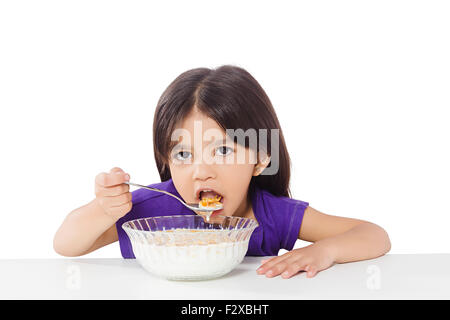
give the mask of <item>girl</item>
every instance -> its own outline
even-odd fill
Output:
[[[251,236],[247,255],[274,256],[263,261],[256,273],[270,277],[280,275],[284,278],[289,278],[301,271],[307,272],[307,277],[311,277],[335,264],[374,258],[385,254],[391,247],[388,235],[381,227],[366,221],[329,215],[319,212],[304,201],[292,199],[289,187],[290,173],[290,160],[278,119],[269,99],[257,81],[244,69],[234,66],[223,66],[216,69],[198,68],[183,73],[175,79],[163,93],[156,108],[153,125],[153,144],[156,163],[162,182],[149,185],[170,192],[182,198],[186,203],[194,203],[204,196],[220,196],[224,207],[218,214],[256,219],[259,224]],[[116,167],[108,173],[101,173],[95,177],[95,199],[70,213],[57,231],[54,238],[54,250],[64,256],[77,256],[86,254],[118,240],[123,258],[134,258],[130,241],[120,226],[126,221],[144,217],[193,213],[176,200],[163,194],[141,189],[130,193],[128,185],[123,183],[130,179],[129,174]],[[313,243],[305,247],[291,250],[298,238]],[[277,257],[281,248],[291,251]]]

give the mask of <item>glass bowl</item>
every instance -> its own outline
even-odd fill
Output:
[[[143,268],[155,275],[171,280],[205,280],[219,277],[228,273],[241,263],[248,249],[249,240],[251,235],[259,224],[253,219],[217,215],[211,216],[208,223],[203,216],[196,215],[175,215],[136,219],[126,222],[122,226],[130,239],[135,257]]]

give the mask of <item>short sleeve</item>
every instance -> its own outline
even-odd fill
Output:
[[[252,202],[254,213],[259,225],[252,235],[249,246],[249,255],[277,255],[280,249],[292,250],[298,237],[305,210],[310,203],[283,196],[276,196],[266,190],[256,188]]]
[[[280,238],[281,248],[288,250],[292,250],[298,238],[304,215],[306,209],[310,203],[299,200],[292,199],[288,199],[285,213],[284,222],[279,226],[280,234]]]

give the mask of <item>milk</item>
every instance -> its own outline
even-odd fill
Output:
[[[233,241],[229,240],[224,242],[184,245],[181,243],[176,243],[159,245],[155,243],[147,243],[139,241],[132,242],[133,251],[140,264],[148,271],[158,276],[174,280],[196,280],[209,279],[221,276],[229,272],[242,261],[248,249],[249,240],[243,241]]]

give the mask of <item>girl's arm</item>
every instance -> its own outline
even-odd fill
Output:
[[[258,274],[264,274],[269,277],[272,277],[281,274],[283,278],[288,278],[296,274],[300,271],[306,271],[308,277],[312,277],[318,272],[328,268],[335,263],[341,263],[369,259],[381,256],[390,250],[391,244],[388,235],[385,230],[375,224],[366,221],[350,218],[340,217],[324,214],[309,206],[305,211],[299,234],[299,239],[314,243],[304,248],[295,249],[280,256],[274,257],[267,260],[263,260],[263,264],[257,271]]]
[[[54,237],[53,244],[54,250],[59,254],[63,256],[71,257],[84,255],[113,242],[117,241],[118,237],[114,219],[104,213],[104,210],[100,207],[95,199],[86,205],[76,209],[69,213],[56,233]]]
[[[301,228],[299,234],[299,239],[311,242],[313,241],[315,245],[325,247],[333,259],[335,263],[342,263],[370,259],[383,255],[389,251],[391,247],[390,240],[385,230],[377,225],[367,221],[324,214],[308,206],[305,212]]]
[[[132,209],[132,196],[129,190],[129,186],[123,183],[129,180],[129,175],[125,173],[122,169],[115,167],[108,173],[100,173],[95,180],[95,190],[96,198],[86,205],[74,210],[67,216],[54,236],[53,245],[55,251],[59,254],[65,256],[81,256],[118,240],[117,229],[116,231],[115,223]]]

